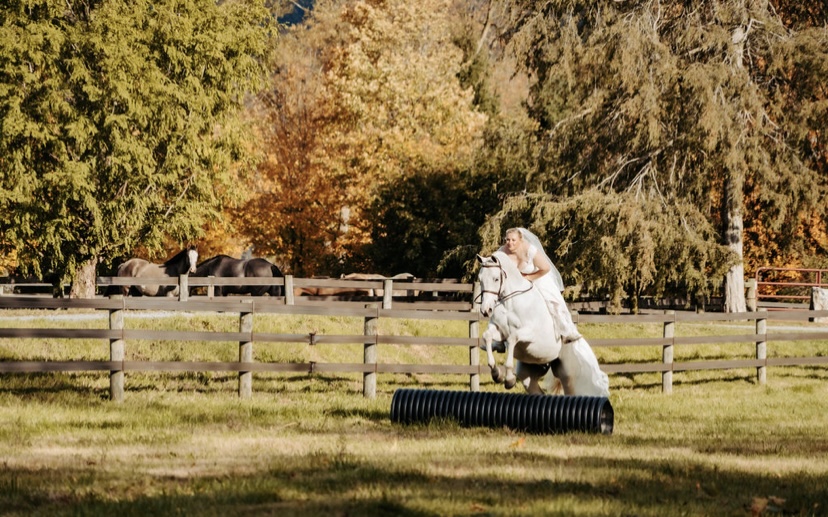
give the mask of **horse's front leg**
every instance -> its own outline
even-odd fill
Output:
[[[500,334],[492,327],[490,327],[484,332],[483,337],[484,345],[487,356],[487,363],[490,368],[493,381],[497,383],[502,383],[504,379],[503,371],[497,366],[492,350],[492,343],[495,337],[495,332],[500,339]]]

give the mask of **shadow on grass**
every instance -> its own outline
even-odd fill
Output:
[[[103,401],[109,401],[108,372],[67,373],[63,372],[37,372],[6,374],[0,386],[0,392],[22,397],[40,397],[45,394],[52,395],[86,396]],[[225,394],[230,398],[238,395],[238,372],[125,372],[125,398],[131,393],[150,393],[158,391],[189,392],[201,394]],[[285,393],[320,394],[336,392],[362,394],[362,379],[354,375],[346,376],[331,374],[269,374],[253,373],[253,393],[279,395]],[[390,397],[398,389],[468,390],[468,382],[459,375],[456,380],[449,378],[432,378],[424,380],[412,374],[381,374],[377,383],[377,395]],[[752,368],[726,370],[701,370],[674,372],[673,387],[679,389],[683,386],[702,386],[712,383],[720,383],[757,385],[756,371]],[[773,388],[774,380],[805,380],[828,381],[828,368],[821,366],[800,366],[796,367],[769,367],[767,371],[768,386]],[[621,380],[626,381],[626,388],[650,390],[662,388],[661,375],[652,373],[615,373],[610,376],[610,389]],[[487,376],[481,375],[480,386],[482,391],[505,391],[503,387],[493,384]],[[511,393],[524,393],[519,386]]]
[[[92,387],[88,384],[101,382],[102,376],[108,376],[108,372],[96,373],[71,374],[63,372],[34,372],[30,373],[21,373],[3,374],[3,381],[0,385],[0,393],[7,393],[17,395],[25,398],[30,396],[40,398],[45,394],[56,395],[62,394],[91,396],[98,399],[109,398],[108,388],[104,389]]]
[[[255,473],[188,477],[168,476],[140,477],[134,473],[121,473],[122,478],[90,468],[44,470],[4,467],[0,473],[0,505],[8,514],[29,515],[285,515],[431,516],[436,515],[594,515],[597,507],[605,515],[745,515],[756,498],[776,497],[776,514],[825,515],[824,478],[803,472],[782,474],[731,472],[687,460],[655,459],[609,459],[589,454],[565,459],[518,451],[494,455],[490,461],[515,469],[534,471],[532,479],[476,474],[452,475],[430,474],[427,464],[393,467],[336,453],[299,458],[274,455],[272,465]],[[454,457],[443,461],[454,461],[456,469],[462,469],[463,458]],[[113,490],[111,486],[128,486],[126,495]]]

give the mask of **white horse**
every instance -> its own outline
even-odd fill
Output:
[[[553,376],[559,380],[566,395],[609,396],[608,377],[600,370],[597,359],[586,341],[582,338],[564,345],[542,294],[533,283],[522,276],[516,266],[504,252],[496,252],[490,257],[477,256],[481,266],[479,276],[482,293],[480,312],[490,318],[489,326],[482,336],[494,382],[505,382],[506,389],[511,389],[519,379],[529,393],[544,393],[543,384],[548,388],[554,381]],[[505,377],[496,364],[492,351],[492,344],[505,342]]]

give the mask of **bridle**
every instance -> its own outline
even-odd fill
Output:
[[[502,289],[507,275],[498,261],[493,261],[489,263],[483,263],[481,267],[486,268],[497,267],[500,271],[500,290],[496,292],[492,290],[483,289],[480,294],[479,299],[475,298],[474,303],[482,303],[482,298],[483,294],[492,294],[496,295],[498,299],[498,303],[501,303],[509,299],[529,292],[534,288],[534,283],[530,281],[530,287],[524,290],[517,290],[505,296],[501,296]]]

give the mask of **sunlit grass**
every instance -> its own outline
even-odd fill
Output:
[[[611,401],[616,415],[611,436],[576,433],[545,435],[519,433],[507,429],[463,428],[450,420],[402,427],[390,421],[390,399],[399,387],[468,390],[466,376],[379,374],[377,399],[362,398],[362,374],[255,374],[252,398],[237,398],[238,375],[231,372],[127,372],[124,403],[108,401],[109,372],[4,374],[0,378],[0,514],[6,515],[442,515],[581,515],[585,516],[758,515],[826,515],[828,469],[828,367],[769,367],[767,385],[758,385],[754,369],[675,372],[673,395],[661,394],[661,374],[610,375]],[[132,360],[238,360],[238,343],[176,343],[137,341],[126,344]],[[361,362],[362,345],[254,344],[257,360]],[[53,359],[79,353],[107,359],[107,344],[91,341],[85,345],[26,339],[1,339],[0,360]],[[360,334],[363,322],[355,317],[328,322],[313,318],[256,315],[256,332]],[[238,315],[218,314],[151,319],[127,317],[127,328],[237,331]],[[469,357],[465,347],[380,346],[380,358],[389,362],[464,363]],[[661,325],[583,325],[579,326],[587,338],[661,336]],[[401,321],[379,331],[407,335],[467,335],[468,325]],[[596,347],[600,362],[661,361],[661,347]],[[677,346],[676,358],[750,356],[755,350],[749,344]],[[677,325],[677,335],[718,335],[752,331],[724,325]],[[824,353],[825,342],[770,343],[768,353]],[[481,390],[503,391],[486,376],[481,376]]]
[[[258,391],[247,401],[227,393],[141,389],[129,392],[123,405],[108,402],[103,391],[85,391],[77,387],[55,392],[34,390],[49,375],[29,379],[30,390],[4,388],[0,394],[3,422],[0,426],[0,444],[7,451],[0,480],[0,502],[9,514],[104,514],[115,510],[132,514],[200,513],[208,515],[258,513],[301,515],[344,512],[365,515],[466,515],[484,513],[495,515],[745,515],[753,503],[772,496],[783,501],[786,514],[823,514],[828,447],[825,379],[801,379],[799,374],[782,376],[766,388],[739,378],[688,383],[670,397],[648,388],[615,388],[611,397],[616,416],[614,435],[528,435],[503,429],[463,428],[449,421],[403,427],[389,422],[389,403],[395,387],[384,383],[375,401],[363,399],[346,378],[291,376],[272,381],[275,391]]]

